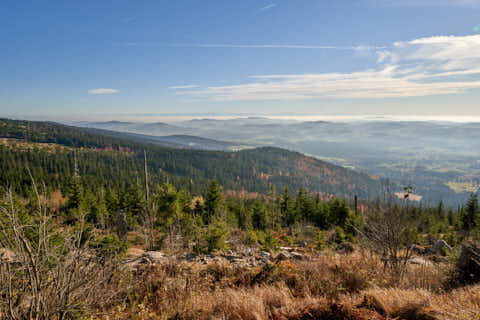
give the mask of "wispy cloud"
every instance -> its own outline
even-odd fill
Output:
[[[197,88],[200,86],[196,85],[179,85],[177,86],[170,86],[169,89],[174,89],[179,90],[190,89]]]
[[[108,88],[95,88],[97,89],[92,89],[88,91],[89,94],[96,95],[113,94],[118,93],[119,91],[119,90]]]
[[[172,44],[168,46],[177,47],[183,47],[206,48],[226,48],[265,49],[321,49],[344,50],[363,51],[381,49],[386,47],[366,46],[336,46],[326,45],[304,44]]]
[[[278,5],[275,3],[271,3],[257,10],[256,13],[257,14],[264,12],[271,9],[275,8]]]
[[[405,42],[397,42],[386,48],[377,50],[378,58],[377,68],[348,73],[296,74],[284,75],[253,75],[247,83],[225,86],[214,86],[201,90],[179,93],[208,97],[218,100],[226,101],[239,100],[288,100],[330,98],[366,98],[370,99],[387,98],[414,97],[448,94],[458,94],[470,89],[480,88],[480,35],[472,36],[443,36],[423,38]]]
[[[125,17],[123,20],[124,23],[132,23],[136,21],[137,20],[137,16],[127,16],[129,17]]]
[[[449,6],[447,7],[458,6],[476,6],[480,5],[480,0],[366,0],[372,4],[377,5],[393,7],[444,7]]]

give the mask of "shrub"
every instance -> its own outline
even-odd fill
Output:
[[[258,244],[259,240],[256,232],[252,230],[249,230],[246,232],[245,239],[244,243],[249,246],[252,246]]]
[[[319,231],[316,236],[315,241],[315,248],[318,250],[324,250],[326,247],[327,243],[326,239],[326,235],[324,231]]]
[[[91,242],[90,245],[92,248],[96,249],[100,256],[114,256],[125,253],[129,246],[128,242],[124,242],[118,238],[117,234],[109,234],[111,235],[106,235],[96,241]]]
[[[116,300],[119,291],[117,286],[121,283],[119,277],[118,264],[116,260],[95,256],[89,249],[87,243],[83,243],[81,238],[88,239],[84,234],[83,218],[79,216],[79,225],[71,231],[63,230],[60,237],[56,231],[54,222],[42,198],[37,193],[38,205],[30,214],[32,223],[26,224],[19,219],[19,212],[14,204],[12,192],[8,192],[5,196],[5,201],[0,206],[0,220],[2,225],[0,241],[0,247],[8,248],[15,256],[14,263],[1,261],[0,268],[0,313],[1,319],[34,319],[38,320],[57,319],[77,319],[94,307],[102,303],[109,304]],[[31,232],[38,236],[31,238],[27,234]]]
[[[279,240],[276,238],[274,232],[270,230],[269,230],[265,233],[265,237],[263,242],[262,245],[263,250],[274,252],[278,251],[280,244]]]

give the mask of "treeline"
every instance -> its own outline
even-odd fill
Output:
[[[119,219],[125,218],[125,231],[132,231],[144,227],[147,220],[157,236],[151,244],[152,248],[159,248],[165,245],[165,241],[171,245],[180,239],[184,248],[199,251],[208,251],[227,248],[227,241],[232,230],[243,230],[247,236],[246,243],[259,244],[270,250],[274,250],[279,245],[278,234],[284,234],[283,242],[296,242],[298,233],[306,226],[313,227],[311,236],[315,238],[320,248],[327,243],[355,242],[358,238],[358,232],[364,224],[364,213],[376,210],[383,203],[362,201],[356,204],[342,199],[322,200],[318,194],[311,194],[302,189],[295,193],[291,193],[286,189],[279,193],[273,187],[267,194],[248,199],[226,196],[222,192],[222,188],[216,180],[211,181],[205,191],[200,194],[192,194],[185,188],[178,189],[167,183],[152,186],[147,197],[144,186],[140,183],[124,191],[109,189],[101,189],[94,193],[83,191],[79,178],[73,176],[67,196],[68,200],[58,211],[65,224],[75,224],[81,214],[85,214],[86,220],[94,229],[109,230],[116,230]],[[477,196],[472,194],[471,200],[458,210],[446,209],[441,202],[437,207],[426,207],[414,206],[406,202],[402,204],[392,204],[389,210],[405,212],[410,222],[408,233],[413,243],[428,244],[441,238],[454,246],[469,237],[480,238],[480,213]],[[117,232],[118,239],[122,238],[122,234]]]
[[[194,193],[202,192],[210,179],[215,178],[227,190],[246,190],[250,192],[266,193],[272,184],[280,190],[287,188],[295,192],[302,188],[311,191],[350,199],[355,194],[364,199],[372,199],[379,196],[385,181],[374,179],[365,174],[343,168],[293,152],[276,148],[261,148],[236,152],[222,152],[173,149],[151,144],[141,143],[109,136],[116,133],[91,129],[84,129],[43,122],[0,120],[0,137],[24,143],[31,143],[33,147],[26,149],[17,148],[13,145],[0,145],[0,168],[3,173],[0,177],[2,185],[15,185],[21,193],[26,194],[24,186],[29,184],[26,166],[51,188],[61,188],[65,186],[67,177],[73,175],[74,159],[73,153],[76,149],[78,166],[84,187],[93,191],[92,186],[102,185],[106,188],[120,188],[125,189],[135,184],[141,175],[143,164],[143,152],[146,151],[152,183],[168,182],[178,188],[183,187]],[[46,148],[38,143],[48,143],[60,147],[56,148]]]

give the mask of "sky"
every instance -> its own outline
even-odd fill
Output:
[[[54,1],[17,1],[0,2],[0,116],[85,116],[129,114],[198,114],[202,113],[227,114],[391,114],[429,116],[480,116],[480,0],[230,0]]]

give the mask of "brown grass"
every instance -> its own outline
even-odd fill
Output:
[[[393,284],[388,271],[384,271],[378,257],[359,254],[341,255],[329,252],[312,261],[286,261],[255,268],[238,268],[227,263],[193,264],[172,262],[159,266],[142,268],[135,276],[133,286],[125,292],[125,304],[108,311],[110,319],[161,319],[238,320],[242,319],[265,320],[353,319],[358,320],[366,319],[445,320],[480,319],[480,286],[468,287],[447,292],[442,287],[450,271],[449,266],[411,266],[404,280],[400,283]]]

